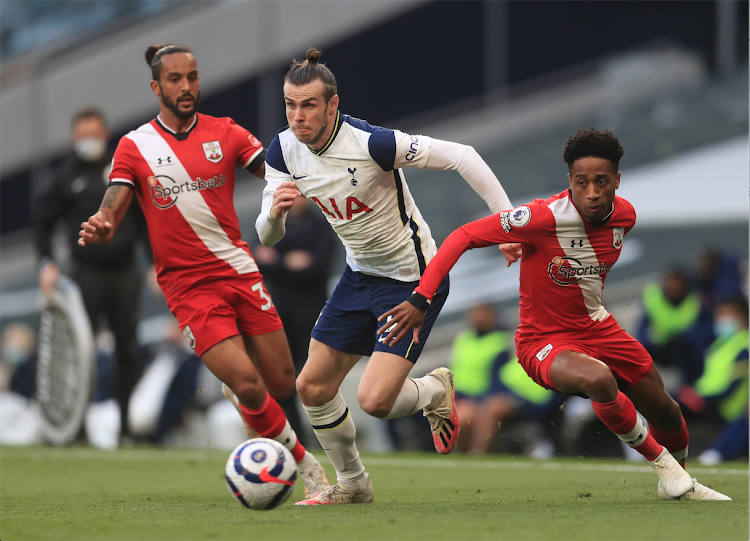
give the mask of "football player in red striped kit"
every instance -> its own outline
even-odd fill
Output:
[[[651,358],[641,344],[625,332],[601,304],[605,278],[619,257],[624,235],[635,225],[635,211],[630,203],[614,194],[620,183],[619,161],[624,152],[619,139],[609,132],[592,129],[579,131],[567,141],[563,158],[568,166],[569,189],[546,200],[537,200],[508,212],[501,212],[463,226],[449,235],[423,274],[420,284],[410,299],[379,317],[397,326],[384,341],[396,344],[412,330],[417,341],[424,312],[439,285],[460,256],[467,250],[502,243],[522,243],[520,290],[520,323],[516,336],[517,355],[525,370],[539,385],[565,394],[586,396],[591,399],[596,414],[619,438],[650,461],[659,479],[658,492],[662,499],[696,499],[725,500],[729,498],[697,482],[684,469],[689,437],[679,406],[665,391],[661,377]],[[636,409],[648,420],[644,425]]]
[[[151,89],[160,101],[160,115],[121,138],[115,153],[108,187],[99,211],[81,225],[79,245],[109,242],[136,193],[147,220],[159,285],[190,346],[224,385],[225,396],[236,406],[247,426],[258,435],[279,441],[290,449],[305,484],[306,497],[329,487],[322,466],[300,443],[273,396],[285,397],[294,392],[294,369],[284,330],[247,244],[242,241],[233,199],[236,166],[264,179],[266,150],[252,134],[228,118],[217,118],[196,113],[201,90],[196,59],[188,47],[170,44],[150,46],[144,55],[152,73]]]

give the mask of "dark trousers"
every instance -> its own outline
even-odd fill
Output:
[[[129,399],[140,375],[142,366],[138,354],[137,331],[139,312],[140,288],[140,274],[136,266],[132,265],[121,269],[103,269],[89,266],[79,265],[74,274],[74,279],[80,288],[85,306],[95,333],[100,328],[105,318],[115,338],[117,364],[115,388],[115,395],[121,411],[121,434],[129,434],[128,419]]]

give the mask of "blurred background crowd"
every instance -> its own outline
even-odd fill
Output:
[[[619,322],[648,348],[691,427],[691,455],[706,464],[747,456],[748,416],[748,3],[734,0],[573,2],[374,0],[204,1],[124,0],[123,1],[2,1],[0,10],[0,444],[21,445],[43,442],[36,375],[40,308],[63,274],[77,283],[95,338],[96,375],[78,441],[109,449],[140,443],[231,448],[245,438],[241,421],[211,375],[187,345],[154,283],[150,248],[137,204],[117,242],[101,250],[77,250],[74,237],[80,222],[99,208],[113,148],[122,135],[154,117],[157,110],[141,55],[149,43],[182,42],[194,50],[202,77],[201,113],[232,117],[267,144],[285,123],[280,81],[290,62],[314,45],[337,76],[342,111],[375,124],[473,145],[487,161],[516,205],[560,192],[568,185],[561,152],[569,134],[592,125],[612,131],[624,144],[620,195],[633,203],[639,218],[608,281],[603,301]],[[507,269],[497,249],[469,252],[452,271],[452,292],[413,376],[447,363],[456,375],[462,431],[458,449],[468,453],[524,453],[541,459],[559,454],[633,457],[598,421],[585,400],[563,397],[534,385],[515,360],[513,336],[517,324],[518,266]],[[239,172],[235,200],[240,223],[283,320],[298,371],[304,363],[309,332],[344,262],[343,251],[318,211],[299,201],[290,213],[286,239],[271,249],[259,246],[254,228],[264,182]],[[457,227],[484,214],[483,203],[455,173],[408,170],[406,180],[438,243]],[[362,450],[431,449],[421,417],[379,422],[354,408]],[[282,405],[306,445],[316,445],[291,398]],[[365,360],[346,379],[342,390],[351,405]]]

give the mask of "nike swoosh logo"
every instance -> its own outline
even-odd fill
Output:
[[[273,476],[269,473],[269,469],[266,465],[266,467],[262,469],[258,476],[261,481],[265,483],[275,483],[282,484],[290,486],[294,485],[294,482],[290,481],[286,481]]]
[[[299,176],[299,177],[293,174],[292,176],[294,180],[299,180],[307,177],[308,175]]]

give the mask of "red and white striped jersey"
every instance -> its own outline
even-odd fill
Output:
[[[443,279],[461,255],[468,249],[506,243],[523,243],[520,273],[520,321],[517,340],[530,339],[539,334],[588,330],[597,322],[604,320],[610,315],[601,303],[605,278],[619,257],[624,235],[636,224],[634,207],[626,200],[616,196],[611,214],[596,226],[582,216],[575,206],[568,190],[545,200],[535,200],[529,204],[470,223],[456,230],[448,237],[426,269],[417,291],[428,298],[432,298]]]
[[[222,276],[235,276],[259,271],[247,244],[242,240],[233,200],[236,166],[246,167],[263,151],[262,145],[250,132],[239,126],[231,118],[219,118],[197,114],[193,126],[185,133],[174,133],[157,118],[124,136],[120,141],[115,152],[110,177],[110,184],[123,184],[134,188],[147,222],[159,284],[166,296],[200,281]]]

